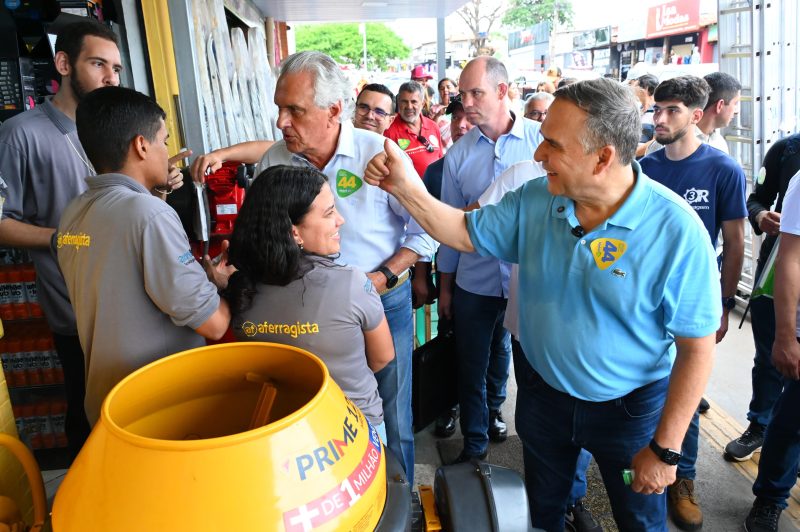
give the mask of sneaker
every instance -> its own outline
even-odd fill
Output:
[[[765,427],[755,422],[751,422],[747,429],[740,437],[732,441],[725,446],[724,458],[729,461],[745,461],[751,458],[754,452],[759,450],[763,444],[764,438]]]
[[[667,488],[667,505],[669,514],[672,520],[677,527],[683,530],[691,531],[701,529],[703,522],[703,514],[694,492],[694,487],[693,480],[684,478],[678,478],[675,482]]]
[[[761,500],[757,498],[754,503],[745,521],[744,525],[746,532],[778,532],[778,524],[782,508],[773,503]]]
[[[565,529],[571,532],[603,532],[603,528],[594,519],[589,509],[584,504],[582,499],[578,499],[575,504],[567,507],[565,518]]]
[[[707,400],[703,397],[702,397],[699,403],[698,410],[699,413],[702,414],[706,413],[710,408],[710,405]]]

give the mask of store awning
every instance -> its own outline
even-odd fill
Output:
[[[340,0],[335,2],[323,0],[251,0],[265,15],[283,21],[349,21],[390,20],[400,18],[444,18],[465,4],[467,0]]]

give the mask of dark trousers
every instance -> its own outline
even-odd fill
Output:
[[[773,414],[766,431],[764,444],[761,451],[757,477],[753,487],[753,493],[759,498],[776,504],[785,509],[789,495],[797,480],[798,464],[800,457],[800,416],[797,412],[797,408],[800,403],[800,381],[788,380],[773,409]]]
[[[764,296],[751,299],[750,304],[752,331],[756,350],[752,372],[752,395],[747,416],[749,421],[765,426],[769,423],[776,402],[781,393],[785,382],[783,377],[772,364],[771,357],[775,333],[775,322],[774,303],[772,299]]]
[[[461,411],[460,424],[464,442],[464,451],[473,457],[482,454],[488,449],[489,410],[500,410],[506,396],[506,389],[511,357],[510,335],[503,325],[507,300],[501,297],[483,296],[466,291],[457,286],[454,291],[453,304],[455,339],[458,352],[458,395]]]
[[[63,368],[67,407],[65,423],[65,430],[71,459],[75,458],[88,437],[91,430],[85,411],[84,403],[85,395],[85,369],[84,354],[77,335],[60,335],[53,333],[54,345],[60,362]]]
[[[618,399],[602,402],[591,402],[578,399],[550,387],[519,353],[514,359],[518,390],[515,417],[517,430],[523,445],[525,477],[533,526],[551,532],[564,530],[564,517],[574,480],[581,448],[590,451],[598,465],[610,500],[614,518],[621,531],[666,531],[666,495],[645,495],[633,492],[623,481],[622,470],[630,467],[633,456],[647,446],[654,433],[661,416],[669,382],[667,377],[641,387]]]

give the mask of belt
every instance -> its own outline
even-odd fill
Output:
[[[397,282],[394,287],[385,289],[379,292],[380,296],[384,295],[398,288],[405,282],[410,278],[410,270],[406,269],[398,278]]]

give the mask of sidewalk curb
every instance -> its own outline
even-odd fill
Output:
[[[706,397],[711,407],[709,411],[701,416],[700,431],[702,436],[716,449],[722,454],[726,445],[731,441],[739,437],[744,432],[744,427],[712,401]],[[795,527],[800,529],[800,482],[798,482],[791,491],[787,507],[783,514]],[[755,480],[758,472],[758,461],[760,457],[760,450],[749,460],[741,462],[727,462],[736,469],[752,484]]]

